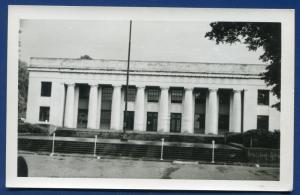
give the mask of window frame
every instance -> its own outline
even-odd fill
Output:
[[[171,103],[182,103],[183,99],[183,94],[184,96],[183,89],[179,88],[174,88],[172,89],[171,89],[170,93],[171,99]],[[172,93],[177,92],[175,91],[180,92],[181,92],[181,95],[180,96],[177,94],[176,95]],[[179,101],[179,96],[180,98],[180,99]]]
[[[41,89],[40,96],[43,97],[51,97],[52,91],[52,82],[50,81],[42,81],[41,84]],[[46,88],[48,87],[49,89],[47,90]],[[49,86],[46,85],[49,84]]]
[[[257,94],[257,105],[269,106],[270,102],[270,90],[258,89]],[[262,95],[266,95],[267,93],[267,95],[268,96],[263,98],[267,98],[265,100],[261,100],[261,98],[260,98],[261,96]],[[266,94],[264,94],[263,93],[266,92]],[[262,94],[261,95],[260,95],[261,92]]]
[[[159,102],[160,94],[160,89],[156,88],[148,88],[147,91],[147,102]],[[152,98],[149,98],[150,97]]]
[[[39,109],[39,122],[49,122],[50,118],[50,106],[40,106]],[[47,118],[46,116],[47,119],[42,120],[42,118],[46,117],[42,115],[42,109],[48,109],[48,114],[46,114]]]
[[[269,115],[257,115],[257,125],[256,126],[258,130],[267,131],[269,131]],[[267,126],[266,124],[267,128],[266,129],[264,128],[259,128],[259,118],[263,119],[262,118],[268,119],[267,120]]]

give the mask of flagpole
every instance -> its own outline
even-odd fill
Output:
[[[125,97],[125,110],[124,117],[125,121],[123,125],[123,134],[121,140],[123,141],[127,141],[127,137],[126,132],[128,116],[127,110],[128,100],[128,95],[129,81],[129,77],[130,61],[131,44],[131,34],[132,24],[132,20],[130,20],[129,37],[128,51],[127,66],[126,82]]]

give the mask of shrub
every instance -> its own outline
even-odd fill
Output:
[[[48,134],[49,132],[49,125],[32,124],[28,123],[19,123],[18,126],[18,133],[26,133],[43,134]]]
[[[279,130],[275,130],[274,132],[265,131],[261,130],[249,130],[244,133],[228,135],[227,140],[227,142],[232,142],[242,144],[246,147],[251,147],[270,148],[279,149],[280,147],[280,132]]]

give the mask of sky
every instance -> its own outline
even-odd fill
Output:
[[[129,21],[111,21],[107,20],[99,21],[43,20],[22,20],[20,28],[20,58],[28,63],[30,57],[78,58],[83,55],[88,55],[95,59],[104,59],[127,60],[128,51],[129,29]],[[206,32],[210,31],[211,27],[209,25],[212,21],[205,22],[189,21],[133,21],[132,26],[131,53],[131,60],[156,61],[200,62],[217,63],[232,63],[261,64],[262,62],[258,59],[262,52],[262,49],[255,52],[247,50],[245,45],[240,43],[231,45],[227,44],[216,45],[215,41],[210,40],[204,37]]]

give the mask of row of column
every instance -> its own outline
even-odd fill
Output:
[[[206,115],[208,117],[206,127],[205,133],[218,134],[218,103],[217,88],[209,88],[208,101],[206,104],[208,107]],[[193,88],[191,87],[185,89],[185,95],[183,103],[182,132],[194,133],[194,111]],[[158,131],[163,132],[169,132],[168,124],[170,120],[169,107],[169,87],[161,87],[161,91],[159,104],[158,123]],[[113,130],[121,130],[122,126],[121,116],[120,113],[123,112],[121,106],[121,85],[114,85],[113,88],[112,103],[110,128]],[[135,108],[134,129],[140,131],[144,131],[144,116],[145,86],[137,86],[137,90]],[[98,102],[98,84],[90,84],[90,89],[88,111],[88,122],[87,127],[93,129],[97,129],[97,116]],[[75,84],[70,82],[67,86],[65,115],[64,126],[71,128],[73,127],[74,108]],[[232,113],[233,121],[231,131],[234,132],[241,132],[241,92],[243,90],[235,89],[233,91],[233,115]]]

